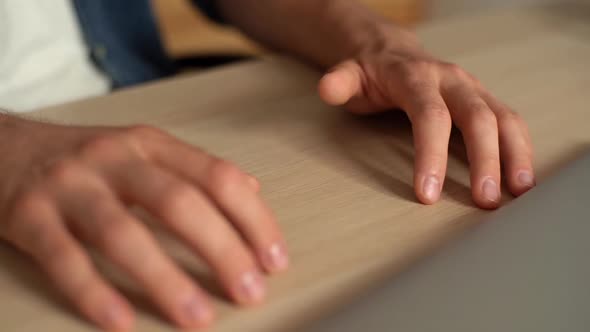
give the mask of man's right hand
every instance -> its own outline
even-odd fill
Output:
[[[205,292],[162,251],[154,237],[142,223],[128,211],[128,206],[140,206],[175,234],[207,262],[230,297],[240,305],[258,304],[265,296],[264,272],[284,271],[288,264],[284,240],[273,216],[258,194],[258,181],[235,166],[188,145],[157,129],[144,126],[126,128],[104,127],[67,127],[22,120],[3,115],[0,119],[0,151],[3,157],[0,165],[0,237],[34,258],[61,292],[83,315],[104,329],[131,329],[134,320],[133,311],[128,301],[97,272],[85,248],[92,246],[142,287],[146,294],[169,319],[180,327],[199,327],[208,325],[213,319],[213,310]]]

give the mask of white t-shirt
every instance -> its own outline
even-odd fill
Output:
[[[0,0],[0,107],[11,111],[22,112],[86,97],[100,95],[108,92],[110,84],[108,78],[95,67],[89,58],[89,52],[83,40],[76,15],[70,0]]]

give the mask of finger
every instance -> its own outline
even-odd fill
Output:
[[[98,249],[110,260],[140,284],[152,300],[173,322],[183,327],[200,327],[209,325],[214,316],[206,295],[164,254],[146,228],[131,216],[101,180],[88,173],[79,172],[69,177],[68,183],[60,188],[66,188],[57,193],[67,219],[71,225],[85,240]]]
[[[321,98],[324,102],[330,105],[337,106],[346,104],[352,97],[362,94],[362,70],[356,61],[346,61],[336,66],[322,77],[318,85],[318,91]]]
[[[153,143],[149,147],[157,162],[162,168],[170,170],[182,178],[188,179],[203,190],[236,227],[253,248],[259,261],[268,272],[275,272],[285,270],[289,263],[285,242],[274,216],[262,199],[252,188],[243,172],[231,163],[212,157],[198,149],[168,137]]]
[[[261,186],[259,181],[257,178],[250,174],[246,174],[247,179],[246,179],[248,183],[254,191],[254,192],[259,193]]]
[[[30,196],[18,204],[18,210],[23,212],[16,215],[10,234],[11,241],[19,248],[30,255],[42,268],[64,296],[87,318],[103,329],[114,330],[130,330],[134,323],[133,310],[126,300],[103,279],[96,271],[90,259],[78,242],[72,237],[62,222],[62,218],[50,201],[37,196]]]
[[[465,142],[468,158],[470,165],[472,193],[474,200],[480,207],[490,209],[498,207],[501,199],[501,193],[500,189],[501,177],[498,132],[498,126],[495,115],[477,92],[466,83],[461,82],[443,90],[443,95],[455,123],[462,133]]]
[[[509,189],[514,195],[519,196],[535,186],[535,179],[533,167],[533,150],[531,141],[526,123],[517,114],[487,91],[483,91],[482,95],[484,99],[494,112],[497,118],[499,131],[499,139],[501,160],[503,165]]]
[[[415,149],[416,153],[415,160],[414,185],[418,199],[425,204],[432,204],[439,200],[446,173],[448,154],[448,147],[452,125],[450,115],[446,105],[440,94],[434,85],[425,84],[419,89],[413,89],[409,94],[406,110],[412,123]]]
[[[222,284],[232,298],[240,304],[256,304],[261,302],[265,295],[265,287],[263,278],[249,249],[243,242],[239,235],[209,199],[196,187],[157,167],[146,164],[134,165],[134,173],[120,174],[113,181],[115,186],[127,197],[144,208],[153,215],[159,218],[176,234],[180,237],[199,253],[215,271]]]

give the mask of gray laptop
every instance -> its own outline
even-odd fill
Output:
[[[492,214],[490,220],[399,276],[347,307],[310,327],[308,332],[367,332],[384,331],[407,332],[581,332],[590,331],[590,155],[574,163],[512,203]]]

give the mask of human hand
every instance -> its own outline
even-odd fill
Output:
[[[139,284],[151,300],[171,321],[183,328],[207,326],[215,315],[205,292],[162,251],[154,237],[142,223],[127,210],[129,205],[140,206],[156,218],[206,261],[230,297],[241,305],[259,304],[265,296],[265,281],[262,271],[275,272],[287,269],[288,261],[284,240],[270,211],[258,194],[259,183],[233,165],[186,144],[159,130],[143,126],[127,128],[91,127],[67,127],[39,123],[0,116],[1,135],[0,150],[4,158],[0,165],[0,237],[31,256],[43,269],[61,292],[84,316],[104,329],[124,330],[132,327],[134,318],[132,306],[94,267],[84,246],[93,247]]]
[[[489,209],[498,207],[501,197],[501,164],[504,170],[509,190],[515,195],[521,195],[535,185],[535,181],[532,162],[533,150],[527,127],[522,118],[484,88],[478,80],[457,65],[438,60],[421,49],[411,34],[398,29],[361,49],[357,55],[335,66],[319,82],[319,94],[327,104],[344,107],[352,113],[367,114],[400,108],[405,111],[412,123],[415,151],[414,187],[418,199],[425,204],[433,204],[439,199],[446,172],[449,140],[453,122],[463,134],[470,166],[472,196],[478,206]]]

